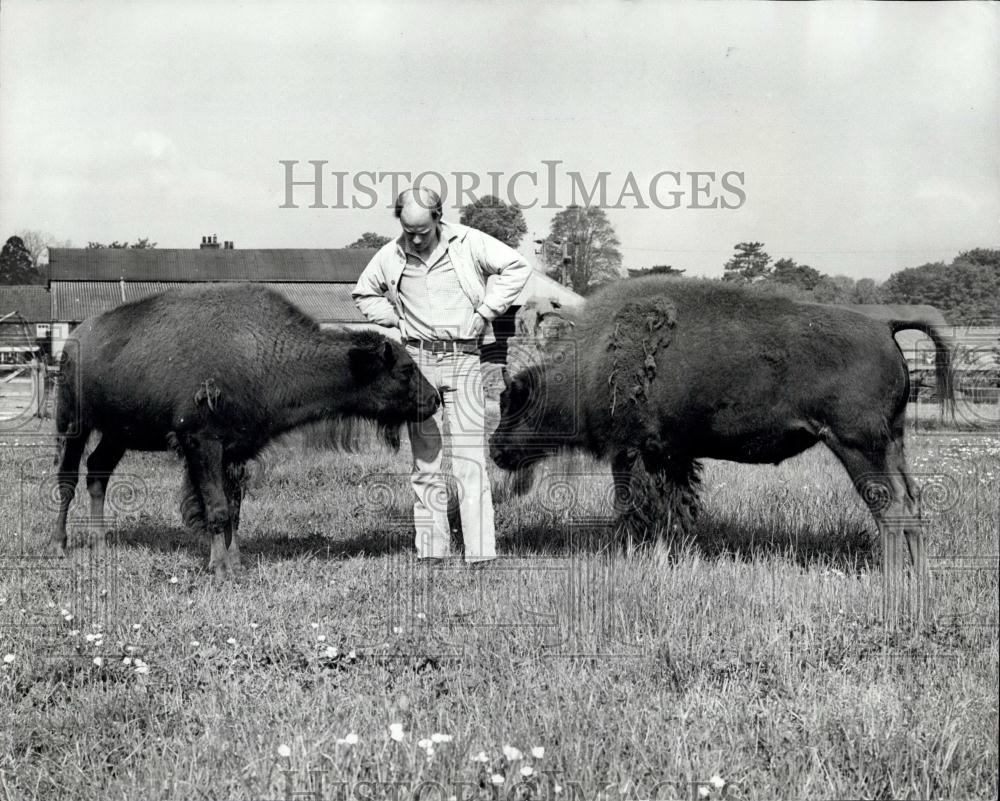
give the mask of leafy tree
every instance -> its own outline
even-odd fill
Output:
[[[1000,295],[1000,270],[990,257],[983,256],[992,252],[980,249],[961,254],[949,265],[939,262],[926,264],[894,273],[882,286],[883,299],[888,303],[913,304],[929,304],[938,307],[952,324],[965,325],[996,321],[998,312],[997,299]],[[972,253],[972,261],[967,260]]]
[[[1000,250],[992,249],[977,248],[968,251],[960,252],[958,256],[953,262],[954,264],[959,262],[978,265],[989,266],[1000,269]]]
[[[367,249],[371,248],[378,249],[391,241],[391,237],[384,236],[373,232],[365,232],[356,240],[346,247],[350,249]]]
[[[808,265],[796,263],[792,258],[781,258],[775,262],[771,271],[765,276],[766,280],[794,286],[807,291],[812,290],[823,280],[824,274]]]
[[[763,243],[757,242],[743,242],[735,246],[736,253],[724,266],[723,280],[749,283],[763,279],[768,275],[771,258],[763,249]]]
[[[644,276],[655,275],[680,276],[687,271],[683,269],[677,269],[670,265],[657,265],[649,268],[634,269],[630,268],[628,270],[629,278],[644,277]]]
[[[572,205],[555,215],[551,223],[550,233],[543,244],[542,257],[550,276],[573,288],[578,293],[586,295],[603,285],[621,277],[621,254],[619,248],[620,242],[604,210],[598,207],[583,207]]]
[[[818,302],[836,304],[847,304],[854,303],[853,299],[855,284],[854,279],[844,275],[831,276],[823,275],[812,290],[813,299]]]
[[[478,229],[503,242],[513,248],[517,248],[527,231],[527,226],[520,208],[515,205],[510,205],[492,195],[487,195],[463,207],[460,216],[461,223]]]
[[[21,237],[14,235],[7,240],[0,252],[0,284],[12,285],[29,284],[41,284],[45,282],[43,277],[35,267],[30,253]]]
[[[854,286],[851,302],[855,304],[878,304],[883,302],[880,287],[872,278],[862,278],[857,281]]]
[[[151,249],[156,247],[157,243],[151,242],[148,237],[144,237],[137,240],[134,244],[130,244],[128,241],[120,242],[116,240],[107,245],[99,242],[91,241],[86,245],[87,249],[101,249],[105,248],[114,249]]]

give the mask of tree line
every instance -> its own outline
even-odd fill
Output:
[[[724,264],[722,280],[750,285],[789,296],[796,300],[841,304],[927,304],[937,307],[953,325],[995,324],[1000,313],[1000,249],[977,248],[961,252],[948,264],[941,262],[928,263],[896,272],[882,283],[866,278],[856,280],[846,276],[830,276],[806,264],[799,264],[787,256],[772,262],[761,242],[744,242],[736,245],[734,255]]]
[[[999,313],[997,299],[1000,295],[1000,249],[977,248],[959,253],[950,263],[933,262],[895,272],[881,284],[870,278],[855,279],[841,275],[829,275],[787,256],[773,260],[761,242],[742,242],[735,245],[733,256],[723,265],[721,279],[804,301],[840,304],[930,304],[940,309],[951,323],[959,325],[995,322]],[[649,275],[683,276],[685,270],[667,264],[623,271],[620,239],[602,207],[570,206],[554,215],[546,238],[535,241],[541,266],[549,276],[584,296],[613,281]],[[47,247],[72,246],[41,232],[23,231],[7,240],[0,255],[0,284],[45,284],[39,261]],[[528,231],[521,209],[489,194],[461,208],[459,222],[480,229],[517,249]],[[367,231],[346,248],[380,248],[393,238]],[[156,248],[156,243],[144,236],[133,243],[115,241],[108,244],[89,242],[87,248]]]

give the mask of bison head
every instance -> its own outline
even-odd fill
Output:
[[[348,354],[351,376],[357,391],[359,415],[373,420],[385,427],[398,427],[404,423],[422,421],[435,413],[440,405],[440,396],[434,387],[427,381],[403,346],[377,333],[366,331],[356,334]]]
[[[516,486],[526,487],[532,468],[542,459],[555,453],[563,444],[547,430],[543,373],[539,367],[530,367],[511,379],[504,369],[505,388],[500,398],[501,419],[497,428],[490,438],[490,454],[496,465],[507,470],[518,471],[522,474]]]

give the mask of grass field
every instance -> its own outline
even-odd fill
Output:
[[[310,450],[298,436],[268,451],[244,510],[241,532],[246,573],[232,583],[213,583],[206,572],[207,545],[181,529],[177,505],[180,465],[168,455],[127,454],[108,493],[116,516],[107,552],[78,546],[68,559],[48,559],[42,547],[54,519],[51,441],[38,430],[6,434],[0,447],[0,653],[7,655],[0,670],[0,799],[38,799],[511,798],[585,799],[704,798],[802,799],[997,798],[998,701],[998,488],[1000,445],[995,436],[939,431],[909,437],[910,464],[921,487],[933,562],[931,622],[891,631],[880,621],[881,579],[873,524],[839,465],[819,448],[775,468],[709,463],[705,478],[705,511],[693,540],[638,548],[617,541],[609,524],[607,469],[578,458],[553,463],[529,495],[515,498],[495,474],[501,567],[478,573],[456,564],[431,572],[415,566],[409,532],[406,443],[399,455],[372,447],[352,455]],[[81,485],[73,511],[82,514],[87,493]]]

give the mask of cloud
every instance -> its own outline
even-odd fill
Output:
[[[988,206],[991,200],[989,196],[981,192],[976,192],[974,188],[940,176],[929,176],[918,183],[913,195],[914,200],[939,204],[943,207],[953,206],[957,204],[963,207],[965,211],[971,214],[977,214]]]
[[[177,148],[169,137],[158,131],[138,131],[133,138],[133,147],[141,153],[157,160],[167,159],[174,160],[178,158]]]

